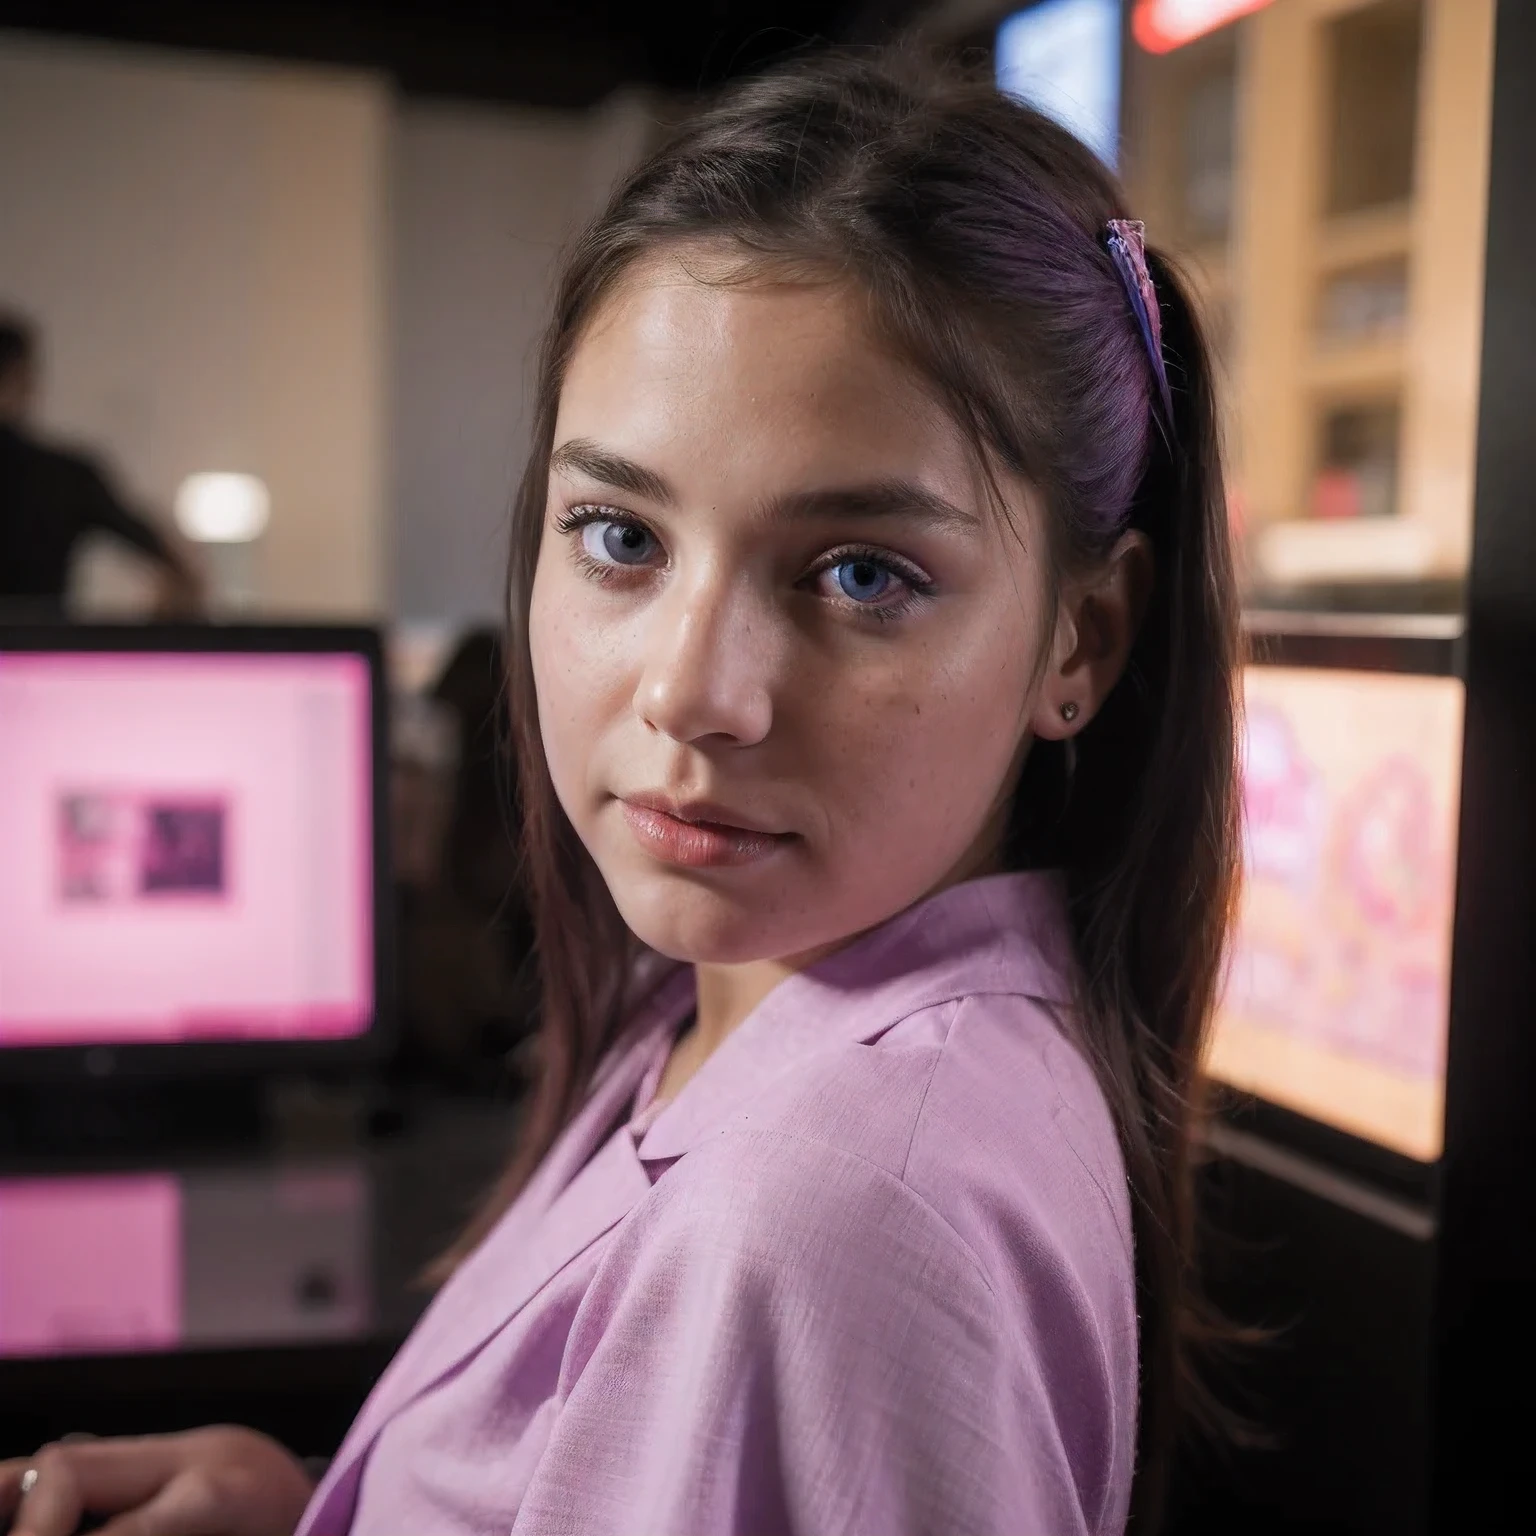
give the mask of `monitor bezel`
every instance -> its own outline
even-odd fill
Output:
[[[74,1043],[52,1046],[0,1043],[0,1083],[66,1079],[170,1080],[207,1075],[278,1077],[317,1071],[358,1070],[385,1060],[394,1046],[397,1026],[393,982],[393,896],[390,876],[387,690],[382,636],[375,626],[345,624],[61,624],[0,622],[0,653],[139,654],[338,654],[359,656],[366,662],[369,690],[372,821],[373,1013],[368,1027],[356,1035],[338,1039]]]

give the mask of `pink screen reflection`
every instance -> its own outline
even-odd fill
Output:
[[[181,1212],[178,1182],[167,1176],[0,1181],[0,1354],[13,1355],[164,1349],[177,1343],[181,1330]]]
[[[371,744],[367,663],[352,655],[6,654],[0,662],[0,1045],[341,1036],[362,1032],[372,1016]]]

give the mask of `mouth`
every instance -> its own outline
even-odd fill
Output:
[[[663,863],[690,868],[738,866],[757,862],[772,855],[793,839],[793,834],[770,830],[728,807],[705,801],[678,801],[669,797],[642,792],[622,797],[620,801],[627,824],[643,850]]]

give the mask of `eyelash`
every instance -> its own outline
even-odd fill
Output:
[[[849,561],[867,560],[896,576],[910,589],[905,599],[879,607],[844,599],[840,605],[866,619],[883,623],[903,618],[933,594],[934,584],[915,567],[886,551],[867,545],[846,545],[825,553],[802,580],[810,579]],[[574,506],[557,516],[553,525],[561,534],[569,536],[594,523],[606,523],[635,528],[655,539],[654,533],[639,519],[616,508],[586,504]],[[628,568],[595,560],[577,540],[572,553],[578,569],[606,586],[622,578]]]

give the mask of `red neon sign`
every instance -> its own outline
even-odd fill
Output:
[[[1138,44],[1147,51],[1160,54],[1169,52],[1207,33],[1263,8],[1270,0],[1138,0],[1132,19],[1132,32]]]

